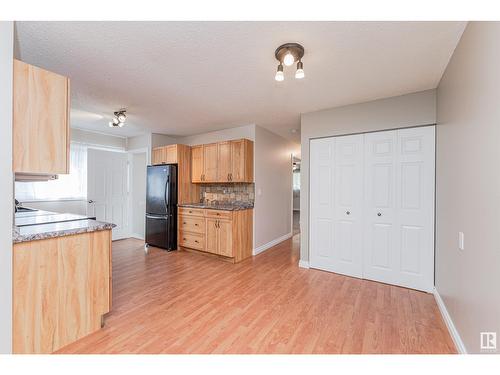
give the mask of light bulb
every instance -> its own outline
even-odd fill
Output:
[[[301,79],[305,77],[305,74],[303,68],[303,64],[300,60],[297,64],[297,69],[295,74],[295,78],[297,79]]]
[[[293,55],[289,52],[288,51],[284,57],[283,62],[285,66],[290,66],[294,63],[295,59]]]
[[[118,125],[119,121],[117,117],[114,117],[112,121],[114,125]]]
[[[109,127],[114,127],[115,126],[113,122],[111,120],[109,123]]]
[[[125,122],[126,118],[126,115],[124,113],[120,113],[118,116],[118,118],[119,122],[123,122],[121,123]]]
[[[283,67],[281,64],[279,64],[277,70],[275,77],[275,80],[279,82],[280,82],[284,80]]]
[[[124,124],[125,123],[121,122],[119,123],[118,124],[118,125],[120,128],[124,126]]]

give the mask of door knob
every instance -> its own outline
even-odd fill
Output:
[[[346,215],[350,215],[350,211],[346,211]]]
[[[379,216],[381,216],[383,215],[379,212],[378,211],[377,216],[381,217]]]
[[[89,205],[90,204],[95,202],[92,200],[88,200]]]

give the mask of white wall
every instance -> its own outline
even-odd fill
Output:
[[[254,248],[259,249],[275,240],[291,234],[292,190],[292,154],[296,145],[280,136],[256,125],[255,130],[254,158],[255,168],[255,236]]]
[[[301,214],[301,260],[307,262],[309,257],[309,144],[311,139],[316,138],[381,130],[432,124],[436,123],[436,90],[429,90],[420,92],[363,103],[339,107],[305,114],[301,115],[301,144],[302,148],[301,177],[301,196],[300,200]]]
[[[468,352],[480,353],[480,331],[497,332],[497,345],[500,345],[500,248],[498,238],[500,223],[500,52],[498,45],[500,38],[500,22],[473,22],[468,24],[438,87],[437,96],[437,148],[436,180],[437,188],[436,269],[436,288],[441,296]],[[457,242],[459,230],[465,234],[465,251],[459,251]]]
[[[177,138],[178,143],[189,145],[195,145],[200,144],[213,143],[221,141],[237,139],[245,138],[251,140],[255,140],[255,124],[226,129],[190,136]]]
[[[161,134],[152,133],[151,136],[151,147],[153,148],[157,147],[162,146],[179,143],[176,138],[167,135]]]
[[[12,163],[12,83],[13,61],[13,22],[0,21],[0,83],[0,128],[0,226],[0,353],[11,353],[12,349],[12,251],[12,232],[13,186]]]
[[[140,153],[134,153],[130,155],[131,186],[130,192],[131,196],[130,212],[131,218],[130,222],[131,224],[131,235],[137,238],[144,239],[145,235],[145,224],[146,202],[146,197],[147,155],[144,151]]]
[[[102,146],[110,148],[115,148],[125,150],[127,146],[127,138],[115,136],[94,132],[75,128],[71,128],[71,141],[82,143],[94,146]]]

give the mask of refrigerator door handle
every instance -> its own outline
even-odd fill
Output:
[[[156,216],[146,215],[146,218],[151,219],[161,220],[165,220],[166,219],[165,216]]]
[[[170,191],[169,187],[170,183],[170,176],[167,176],[166,184],[165,189],[165,198],[164,196],[165,202],[166,210],[167,214],[170,210],[169,207],[169,195]]]

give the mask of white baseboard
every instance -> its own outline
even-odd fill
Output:
[[[267,243],[256,248],[254,248],[253,253],[254,256],[259,254],[280,243],[292,237],[292,232],[289,233],[276,239],[275,239]]]
[[[436,288],[434,288],[433,292],[436,302],[450,334],[458,352],[461,354],[467,354],[467,351],[463,342],[449,314],[443,301]]]
[[[301,260],[299,260],[299,264],[298,264],[300,268],[304,268],[309,269],[310,267],[309,265],[309,261]]]

